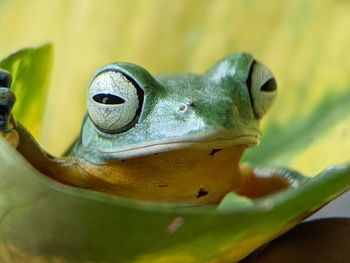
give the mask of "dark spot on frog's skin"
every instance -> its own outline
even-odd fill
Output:
[[[207,195],[208,193],[208,191],[204,190],[206,189],[200,188],[200,190],[198,192],[196,197],[199,198]]]
[[[122,158],[121,162],[125,162],[127,160],[123,159]]]
[[[170,186],[165,184],[164,184],[163,185],[159,185],[157,186],[161,188],[168,187]]]
[[[197,105],[194,103],[196,102],[192,101],[188,103],[189,106],[194,107]]]
[[[210,154],[210,156],[214,156],[214,154],[216,154],[218,152],[222,150],[223,149],[213,149]]]

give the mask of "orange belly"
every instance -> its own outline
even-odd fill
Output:
[[[166,203],[189,204],[205,204],[218,203],[228,192],[239,190],[242,186],[243,182],[239,167],[239,161],[246,146],[240,145],[236,145],[218,151],[214,151],[210,149],[187,149],[175,151],[165,152],[148,156],[111,162],[99,165],[83,162],[79,164],[88,177],[89,184],[89,188],[94,190],[118,195],[129,198]]]

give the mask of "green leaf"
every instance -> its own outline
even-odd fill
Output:
[[[209,260],[220,259],[226,262],[233,262],[243,257],[261,245],[282,233],[342,192],[350,186],[350,166],[336,167],[326,170],[296,190],[292,189],[254,202],[248,201],[238,201],[230,197],[218,211],[215,207],[180,207],[143,203],[62,185],[34,171],[6,142],[0,139],[0,241],[0,261],[5,262],[31,262],[35,260],[46,262],[59,258],[64,262],[81,262],[90,260],[96,262],[202,262]]]
[[[23,124],[30,129],[35,136],[37,136],[40,130],[41,121],[44,113],[45,103],[52,62],[52,49],[51,45],[45,45],[37,48],[27,48],[10,55],[4,59],[0,61],[0,68],[4,69],[12,73],[13,83],[12,89],[16,95],[17,101],[13,111],[15,119]]]

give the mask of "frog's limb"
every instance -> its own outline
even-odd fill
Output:
[[[65,158],[63,159],[55,158],[43,150],[36,142],[29,132],[20,124],[14,120],[11,112],[15,102],[15,96],[10,89],[11,83],[11,74],[0,69],[0,135],[12,146],[20,152],[27,161],[37,169],[44,174],[54,178],[60,182],[85,188],[90,185],[88,177],[84,176],[85,173],[82,171],[73,159]]]
[[[2,132],[3,137],[35,168],[44,174],[62,183],[76,186],[84,188],[88,188],[90,184],[87,179],[89,179],[81,169],[74,159],[68,158],[58,158],[54,157],[43,150],[28,131],[20,124],[16,122],[11,118],[10,126],[13,128],[9,130],[6,133]]]
[[[4,130],[0,128],[0,136],[2,136],[12,147],[17,148],[19,141],[19,136],[16,130],[12,129],[13,128],[9,129],[8,130],[8,126],[6,130]]]
[[[290,169],[282,168],[252,168],[245,164],[241,166],[241,172],[243,176],[243,186],[238,193],[242,195],[246,196],[250,198],[257,198],[280,191],[290,187],[296,188],[308,181],[308,177],[306,177],[297,172]]]
[[[12,146],[16,148],[18,144],[19,140],[18,133],[14,130],[13,130],[11,118],[11,111],[16,100],[14,94],[8,89],[11,85],[12,79],[11,74],[8,72],[0,69],[0,135],[6,139]]]
[[[21,124],[14,122],[13,125],[13,129],[17,132],[19,139],[18,144],[16,148],[19,153],[21,153],[24,158],[26,158],[29,163],[42,173],[62,183],[77,186],[83,188],[88,188],[90,184],[88,180],[89,180],[85,173],[74,159],[70,158],[58,158],[54,157],[41,148],[40,146],[27,130]]]

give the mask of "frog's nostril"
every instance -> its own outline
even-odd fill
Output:
[[[118,96],[112,94],[100,93],[93,96],[93,100],[98,103],[108,105],[116,105],[125,103],[125,100],[122,98]]]
[[[270,79],[261,86],[260,90],[266,92],[272,92],[276,90],[277,90],[277,84],[275,79],[273,78]]]

